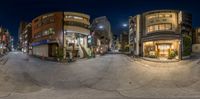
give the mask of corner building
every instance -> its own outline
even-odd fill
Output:
[[[190,55],[191,51],[192,39],[192,18],[191,14],[176,10],[156,10],[152,11],[146,12],[136,17],[130,17],[130,29],[129,36],[132,32],[130,31],[138,31],[136,36],[133,35],[132,37],[130,36],[131,39],[135,38],[133,41],[133,48],[135,49],[139,49],[141,50],[137,50],[138,55],[140,56],[152,58],[165,59],[177,59],[179,60],[186,56]],[[135,42],[137,46],[134,46],[134,42]],[[133,20],[136,20],[140,22],[136,22]],[[133,19],[136,18],[139,17],[138,19]],[[140,28],[135,28],[138,27]]]
[[[72,12],[55,12],[53,13],[49,13],[39,16],[32,20],[32,41],[33,51],[33,55],[47,57],[57,57],[58,53],[58,49],[62,48],[63,52],[64,58],[67,57],[67,52],[72,52],[74,57],[84,57],[88,54],[87,43],[87,36],[90,32],[89,27],[90,23],[89,22],[90,16],[82,13]]]

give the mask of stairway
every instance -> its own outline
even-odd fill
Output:
[[[81,45],[80,46],[83,53],[83,54],[84,57],[82,58],[86,58],[90,56],[89,49],[84,47]]]

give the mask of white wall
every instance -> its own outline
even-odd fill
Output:
[[[41,46],[37,46],[33,47],[33,55],[40,56],[48,57],[48,45],[39,45]]]
[[[193,44],[192,47],[192,52],[196,53],[200,53],[200,44]]]

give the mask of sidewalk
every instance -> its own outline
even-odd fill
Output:
[[[6,57],[7,53],[5,54],[1,54],[0,57],[0,65],[4,65],[8,60],[8,57]]]
[[[151,58],[145,57],[141,57],[142,59],[153,62],[165,63],[178,62],[181,60],[173,59],[163,59],[159,58],[161,59],[155,58]]]
[[[111,51],[106,54],[122,54],[129,55],[131,53],[129,52],[111,52]]]

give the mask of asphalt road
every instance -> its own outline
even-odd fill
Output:
[[[116,54],[107,55],[98,57],[93,59],[83,59],[69,64],[65,64],[41,60],[36,58],[30,57],[26,55],[19,52],[12,52],[3,58],[5,60],[7,59],[6,63],[0,65],[0,98],[5,99],[200,99],[200,60],[198,59],[188,60],[180,62],[170,63],[154,63],[146,61],[140,60],[135,61],[129,57],[124,55]]]

